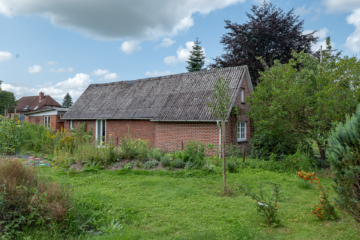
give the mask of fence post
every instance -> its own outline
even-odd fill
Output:
[[[118,136],[117,138],[117,147],[119,145]]]
[[[243,152],[243,163],[245,163],[245,154],[246,156],[245,151],[245,147],[244,145]]]
[[[182,141],[181,149],[183,152],[183,139]]]

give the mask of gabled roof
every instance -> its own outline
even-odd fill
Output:
[[[61,105],[50,96],[49,95],[45,95],[43,100],[41,101],[39,101],[39,96],[32,96],[22,97],[21,100],[20,98],[16,107],[16,111],[19,112],[28,112],[36,110],[42,110],[46,109],[46,106],[57,107],[61,107]]]
[[[124,81],[101,84],[91,84],[62,118],[63,119],[150,119],[153,121],[215,121],[215,117],[208,113],[207,104],[211,99],[213,87],[219,75],[220,75],[230,80],[230,92],[233,103],[239,91],[242,80],[245,78],[251,92],[253,90],[247,66],[240,66],[226,68],[184,73],[180,74],[129,81]]]

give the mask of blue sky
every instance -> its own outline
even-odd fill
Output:
[[[130,1],[122,0],[51,0],[0,0],[0,27],[1,31],[0,46],[0,78],[3,82],[2,89],[14,92],[17,98],[24,96],[35,95],[40,91],[52,96],[61,103],[64,96],[69,91],[75,101],[89,84],[128,80],[185,72],[186,60],[194,40],[198,37],[205,52],[208,64],[223,52],[223,47],[220,43],[221,36],[225,33],[224,20],[240,23],[247,21],[246,12],[250,12],[251,5],[263,2],[259,0],[137,0]],[[312,48],[318,48],[324,41],[326,36],[330,36],[336,48],[351,56],[360,54],[360,0],[329,0],[307,1],[271,0],[270,2],[288,12],[292,7],[304,22],[304,30],[318,30],[319,43]]]

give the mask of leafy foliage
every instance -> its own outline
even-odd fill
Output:
[[[225,53],[214,59],[216,63],[209,66],[213,67],[219,66],[224,67],[247,65],[249,69],[253,85],[256,86],[259,81],[259,72],[264,70],[264,65],[256,58],[262,57],[268,67],[272,66],[276,60],[284,64],[294,57],[291,53],[292,50],[299,52],[303,51],[307,52],[311,52],[311,45],[317,42],[317,38],[314,35],[315,31],[308,34],[303,34],[303,27],[304,21],[299,21],[299,16],[295,15],[293,9],[286,13],[281,9],[265,2],[260,5],[253,5],[251,9],[251,13],[246,13],[249,20],[242,24],[233,23],[227,19],[225,22],[225,28],[231,31],[224,34],[220,42],[224,45]]]
[[[265,153],[269,151],[279,154],[286,154],[294,152],[294,147],[309,140],[317,141],[321,156],[324,160],[328,135],[335,122],[344,121],[345,115],[355,111],[360,95],[360,61],[355,58],[331,58],[325,51],[321,63],[305,52],[298,53],[294,51],[292,55],[296,60],[291,59],[286,65],[277,60],[271,68],[265,67],[265,71],[261,73],[261,82],[253,93],[249,100],[251,107],[249,115],[253,120],[255,130],[253,146],[258,151],[265,146]]]
[[[200,71],[204,65],[205,63],[205,57],[203,49],[200,47],[200,43],[197,38],[194,44],[192,51],[190,51],[190,54],[189,61],[187,61],[188,65],[186,68],[189,72]]]
[[[170,166],[171,160],[170,156],[166,155],[162,157],[161,157],[160,161],[162,166],[165,167],[166,167]]]
[[[121,158],[126,159],[136,159],[144,161],[149,158],[149,150],[148,141],[146,141],[139,139],[134,139],[130,137],[132,136],[125,137],[127,136],[122,136],[120,149],[121,147]]]
[[[282,192],[279,184],[271,182],[263,183],[259,180],[258,187],[259,187],[258,191],[254,191],[246,182],[239,185],[240,190],[241,190],[247,195],[251,197],[255,203],[258,212],[265,218],[266,222],[269,226],[276,227],[280,225],[280,220],[278,217],[277,211],[279,207],[278,203],[281,199]],[[263,185],[269,186],[271,188],[266,190]]]
[[[345,124],[340,123],[336,126],[336,130],[331,133],[329,139],[329,146],[328,150],[331,167],[335,175],[335,190],[338,196],[334,199],[336,204],[343,210],[350,214],[358,222],[360,222],[360,146],[360,105],[358,105],[356,113],[351,116],[347,115]]]
[[[18,150],[20,149],[21,143],[21,127],[20,121],[15,118],[10,119],[3,116],[0,116],[0,153],[6,154],[7,153],[14,153]]]
[[[185,166],[185,162],[181,159],[175,159],[173,165],[174,167],[179,168],[183,168]]]
[[[158,161],[156,160],[150,160],[144,163],[144,168],[147,169],[156,168],[154,167],[158,166]]]
[[[11,92],[1,90],[1,86],[2,82],[0,79],[0,115],[3,115],[6,108],[8,111],[8,113],[13,112],[14,112],[17,102],[13,93]]]
[[[190,140],[192,141],[187,142],[184,156],[185,156],[185,159],[181,159],[185,162],[190,162],[191,164],[191,169],[201,169],[205,163],[205,156],[206,158],[205,150],[205,146],[202,142],[196,141]]]

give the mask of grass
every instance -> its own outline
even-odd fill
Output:
[[[356,239],[358,236],[353,227],[352,219],[343,217],[338,221],[320,221],[310,213],[312,205],[318,202],[318,193],[313,189],[303,189],[298,186],[299,179],[295,175],[272,172],[260,169],[241,169],[238,173],[228,174],[228,186],[234,190],[230,196],[222,196],[221,192],[222,184],[222,177],[219,173],[204,174],[194,171],[192,177],[184,177],[181,171],[190,172],[182,170],[175,173],[169,172],[148,172],[144,170],[138,170],[114,171],[102,170],[97,173],[74,173],[70,174],[50,169],[41,168],[42,175],[50,177],[57,181],[65,182],[73,186],[73,192],[79,201],[87,202],[91,201],[97,204],[111,206],[115,209],[119,208],[126,209],[124,217],[121,221],[123,227],[117,231],[100,235],[88,234],[79,239]],[[236,190],[236,185],[244,180],[254,187],[259,180],[264,182],[269,181],[281,183],[284,194],[284,200],[279,203],[279,215],[282,225],[276,229],[267,227],[262,217],[257,214],[254,204],[249,197]],[[49,234],[44,230],[27,232],[30,239],[49,239]],[[109,222],[116,215],[108,207],[107,210],[100,212]],[[320,181],[330,190],[332,180],[325,178]]]

